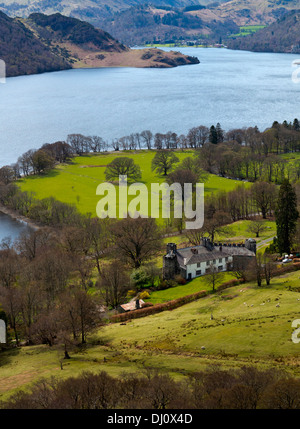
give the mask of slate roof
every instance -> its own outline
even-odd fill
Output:
[[[177,255],[178,263],[182,266],[195,264],[201,262],[212,261],[212,260],[226,257],[231,256],[248,256],[252,257],[256,255],[251,251],[245,247],[233,247],[223,246],[221,251],[219,246],[215,246],[212,250],[208,250],[205,246],[201,245],[193,247],[181,249],[177,249]]]

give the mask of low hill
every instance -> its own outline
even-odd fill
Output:
[[[106,32],[93,26],[87,22],[81,21],[77,19],[65,16],[58,13],[51,15],[47,15],[39,13],[29,15],[31,16],[25,21],[25,25],[29,26],[32,31],[38,34],[40,39],[46,41],[53,43],[70,43],[91,50],[102,50],[116,52],[121,52],[129,49],[121,44]]]
[[[58,13],[53,15],[33,14],[26,19],[20,18],[13,19],[0,12],[0,57],[6,64],[8,77],[22,75],[85,67],[129,66],[134,67],[173,67],[181,65],[199,63],[198,59],[174,52],[167,53],[160,50],[131,50],[116,40],[106,32],[78,19],[66,17]]]
[[[251,35],[233,40],[228,42],[228,48],[262,52],[271,52],[294,53],[300,53],[300,9],[289,13],[284,16],[276,22],[267,27],[262,29]]]
[[[71,66],[65,59],[54,54],[37,38],[33,34],[21,21],[12,19],[0,11],[0,58],[5,61],[7,70],[7,76],[13,76],[27,74],[39,73],[47,71],[53,71],[71,68]]]

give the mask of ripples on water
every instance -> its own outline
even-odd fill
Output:
[[[269,126],[275,121],[291,120],[300,115],[298,104],[299,85],[292,83],[292,62],[298,56],[286,54],[255,53],[222,49],[188,48],[180,48],[183,53],[196,56],[201,60],[200,64],[167,69],[148,69],[118,68],[73,70],[7,79],[7,83],[0,86],[0,129],[1,165],[12,163],[26,150],[39,147],[45,143],[65,139],[69,133],[81,133],[87,135],[99,135],[108,140],[149,128],[153,133],[170,131],[186,134],[191,127],[201,125],[209,126],[220,122],[224,129],[257,125],[261,130]]]
[[[286,54],[255,53],[222,49],[180,48],[183,53],[200,58],[200,64],[169,69],[146,69],[124,68],[92,69],[73,70],[7,79],[7,83],[0,86],[0,165],[12,164],[23,153],[29,149],[39,147],[45,143],[65,139],[69,133],[81,133],[85,135],[99,135],[110,141],[114,138],[148,129],[154,133],[172,131],[179,134],[186,133],[194,126],[220,123],[225,130],[256,125],[262,130],[271,125],[273,121],[292,120],[300,115],[298,98],[300,85],[292,82],[292,62],[298,56]],[[26,229],[25,225],[0,214],[0,239],[10,235],[13,239]]]

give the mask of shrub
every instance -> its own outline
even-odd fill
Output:
[[[201,291],[190,295],[166,302],[167,303],[157,304],[152,306],[148,306],[141,309],[132,311],[125,313],[115,315],[110,318],[111,322],[116,323],[122,322],[130,319],[134,319],[147,316],[153,314],[168,310],[172,310],[177,308],[183,305],[194,301],[203,297],[207,295],[207,291]]]
[[[141,292],[139,296],[140,299],[146,299],[150,298],[150,296],[149,292],[145,290],[146,291]]]
[[[128,298],[131,298],[135,296],[136,295],[136,291],[134,290],[128,290],[127,295]]]
[[[244,279],[234,279],[230,280],[221,284],[221,285],[217,287],[217,291],[221,291],[228,288],[239,285],[240,284],[245,282]]]
[[[175,275],[175,280],[177,283],[177,284],[181,285],[185,285],[187,283],[186,279],[184,279],[181,275],[177,275],[176,277]]]
[[[157,290],[163,290],[174,287],[178,286],[178,284],[175,280],[171,279],[167,280],[162,280],[158,286],[157,285]]]
[[[134,283],[134,285],[138,290],[144,287],[149,284],[150,280],[149,276],[141,266],[140,268],[133,270],[132,274],[131,275],[131,279]]]

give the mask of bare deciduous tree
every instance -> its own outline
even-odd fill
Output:
[[[135,219],[127,218],[119,221],[113,224],[111,228],[112,236],[116,252],[128,262],[136,268],[140,267],[141,264],[148,261],[160,251],[161,245],[161,235],[154,218],[139,218]]]

